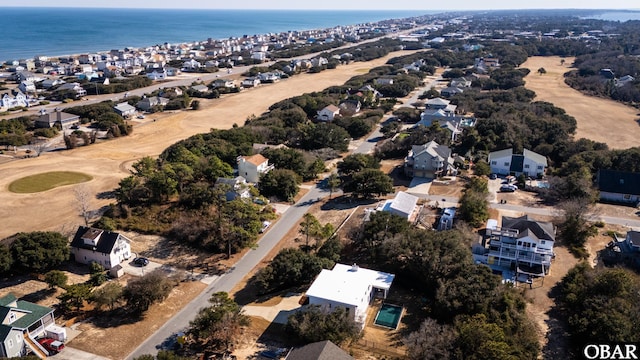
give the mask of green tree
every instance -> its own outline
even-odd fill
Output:
[[[0,244],[0,274],[4,274],[9,272],[11,269],[13,264],[13,260],[11,252],[8,246],[4,245],[5,244]]]
[[[217,349],[228,350],[233,342],[241,333],[241,327],[248,326],[250,321],[248,317],[242,314],[242,309],[234,300],[230,298],[226,292],[218,292],[213,294],[209,300],[211,306],[201,309],[194,320],[190,322],[189,333],[194,335],[199,341],[204,343]]]
[[[331,260],[320,257],[297,248],[285,248],[280,251],[266,267],[258,271],[254,280],[262,293],[266,293],[296,286],[304,285],[310,283],[320,273],[323,268],[331,268],[334,264]]]
[[[588,257],[588,254],[584,247],[587,240],[591,237],[597,235],[597,229],[594,225],[589,223],[586,216],[590,209],[590,203],[583,198],[566,201],[559,206],[564,212],[562,220],[558,226],[560,238],[567,244],[571,252],[576,256],[582,258]]]
[[[381,196],[393,192],[393,181],[389,176],[380,170],[374,169],[366,169],[354,174],[349,182],[344,185],[344,190],[347,192],[352,192],[355,197],[371,198],[375,194]]]
[[[102,308],[103,306],[107,306],[109,310],[113,310],[115,306],[122,300],[124,289],[122,285],[116,282],[110,282],[99,288],[94,291],[91,297],[91,301],[95,303],[98,309]]]
[[[87,284],[73,284],[66,287],[66,292],[58,296],[60,303],[61,308],[69,310],[74,307],[76,311],[79,311],[82,306],[84,305],[84,301],[89,300],[91,295],[91,287]]]
[[[57,267],[69,258],[69,251],[68,240],[62,234],[55,232],[42,232],[41,231],[28,233],[18,233],[11,247],[12,256],[15,264],[23,271],[32,271],[40,273]]]
[[[123,292],[123,297],[132,311],[139,314],[145,312],[153,304],[164,300],[176,284],[170,279],[160,270],[155,270],[148,273],[143,276],[129,281]]]
[[[289,333],[295,336],[305,343],[315,342],[325,340],[329,340],[339,345],[348,340],[354,341],[361,337],[361,329],[359,325],[355,323],[352,315],[344,308],[339,307],[335,308],[330,312],[326,312],[317,306],[312,305],[303,311],[298,311],[289,317],[285,330]]]
[[[297,175],[293,171],[285,169],[275,169],[261,176],[258,186],[261,194],[267,197],[275,196],[281,199],[291,202],[297,194],[299,190],[299,180]]]
[[[491,171],[489,164],[485,161],[484,160],[480,160],[476,162],[475,162],[473,167],[474,173],[474,175],[479,176],[486,176],[490,175]]]
[[[474,177],[465,186],[464,193],[460,201],[459,213],[462,219],[474,227],[480,227],[485,223],[489,216],[487,196],[488,192],[488,184],[486,179]]]
[[[333,192],[340,186],[340,180],[337,174],[333,173],[331,173],[327,179],[327,187],[329,188],[330,194],[330,198],[331,200]]]
[[[379,160],[372,156],[367,154],[362,154],[358,153],[346,156],[337,166],[338,172],[341,176],[350,176],[361,171],[365,169],[380,169],[380,164]]]
[[[68,276],[62,271],[58,270],[51,270],[45,274],[45,281],[49,286],[50,289],[54,289],[56,287],[65,288],[68,280]]]
[[[518,359],[511,354],[509,345],[502,329],[497,324],[488,322],[486,316],[482,314],[479,314],[459,322],[456,326],[459,332],[459,336],[457,340],[457,347],[462,359],[480,360],[485,359],[514,360]]]

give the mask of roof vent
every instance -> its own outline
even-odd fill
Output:
[[[355,272],[358,271],[359,268],[357,264],[354,263],[351,268],[351,271]]]

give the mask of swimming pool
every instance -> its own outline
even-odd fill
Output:
[[[391,304],[383,304],[380,309],[374,321],[374,324],[392,329],[396,329],[399,323],[403,311],[403,307]]]

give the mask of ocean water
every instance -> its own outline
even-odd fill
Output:
[[[421,11],[329,11],[281,10],[213,10],[69,8],[34,8],[0,7],[0,34],[4,34],[0,42],[0,61],[31,58],[37,55],[56,56],[162,44],[200,41],[209,38],[220,39],[250,35],[298,30],[321,29],[341,25],[352,25],[389,19],[405,18],[436,13]]]
[[[611,11],[586,17],[585,18],[601,20],[613,21],[617,21],[624,22],[632,20],[640,20],[640,11]]]

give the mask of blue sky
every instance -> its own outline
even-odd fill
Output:
[[[443,1],[432,1],[428,3],[418,0],[397,2],[389,0],[333,0],[311,1],[289,0],[259,0],[225,1],[204,0],[183,3],[172,0],[86,0],[82,1],[70,0],[23,0],[19,2],[11,2],[11,6],[30,7],[99,7],[122,8],[174,8],[179,7],[192,9],[196,8],[217,9],[332,9],[354,10],[363,9],[376,10],[466,10],[521,9],[555,9],[559,8],[592,9],[640,9],[639,5],[637,0],[542,0],[530,1],[494,0],[490,2],[473,0]]]

